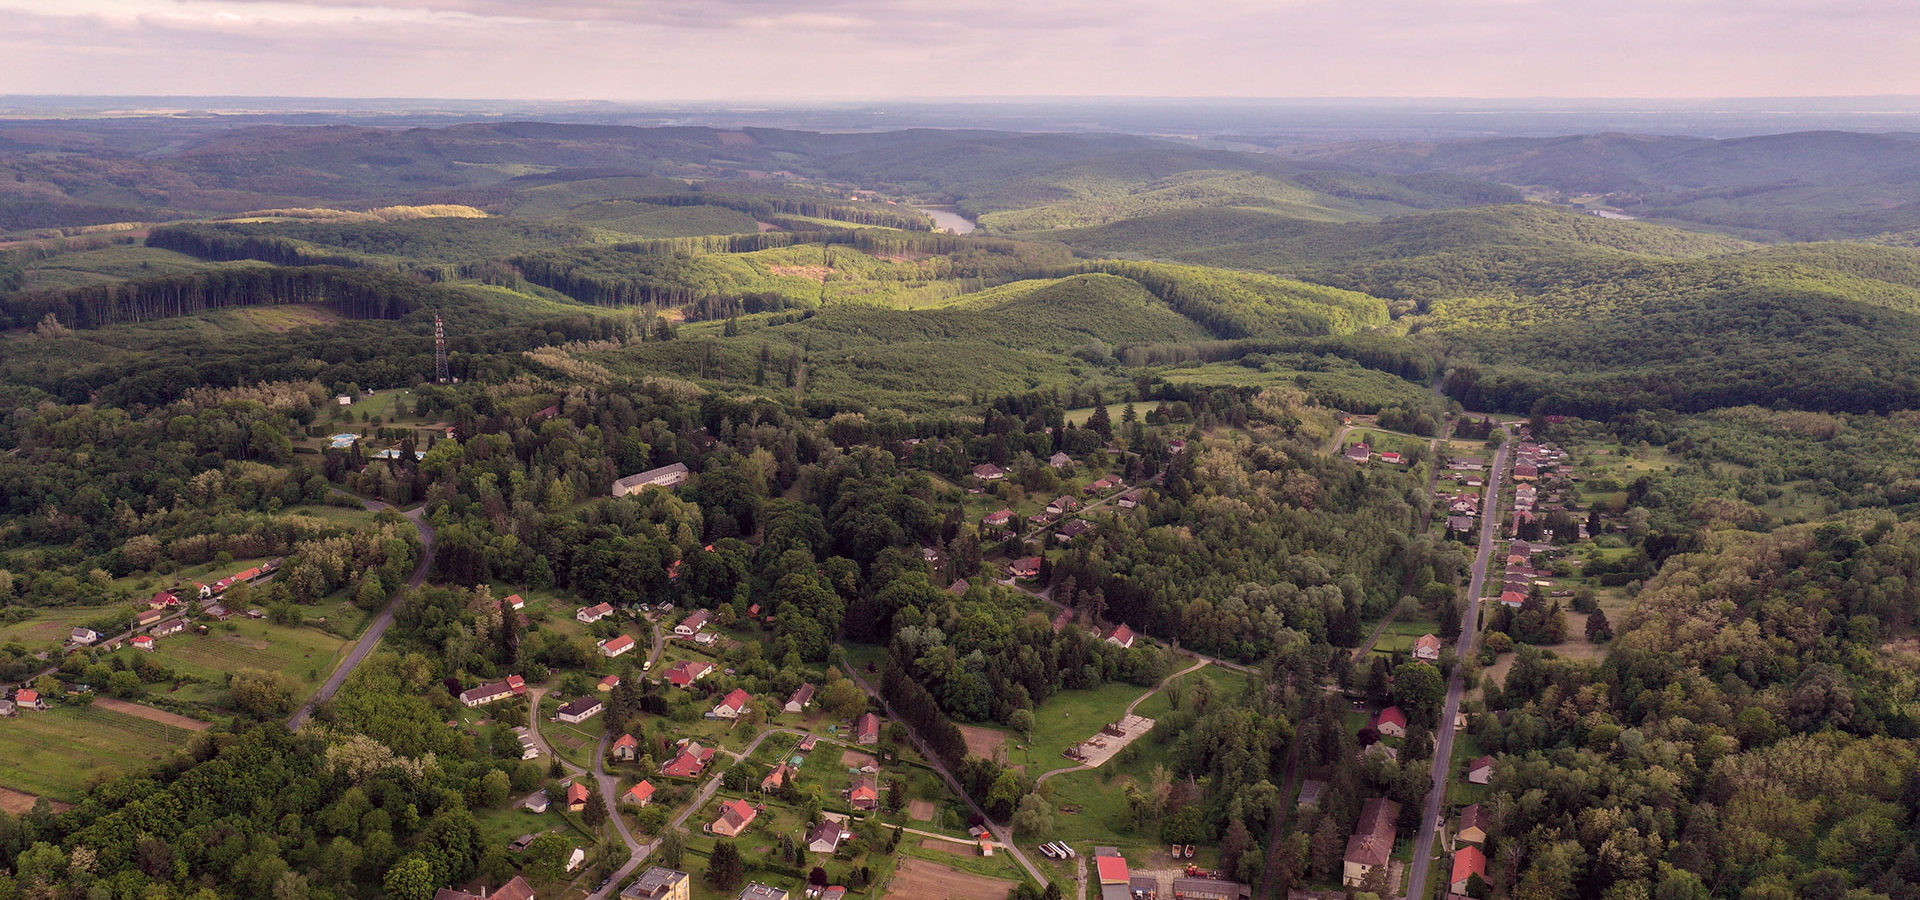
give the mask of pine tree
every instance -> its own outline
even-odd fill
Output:
[[[608,817],[608,811],[602,793],[597,790],[592,790],[589,795],[583,814],[583,819],[590,827],[597,827],[605,822]]]
[[[728,841],[720,841],[715,844],[705,871],[705,877],[709,885],[720,891],[729,892],[737,889],[744,876],[744,861],[734,844]]]

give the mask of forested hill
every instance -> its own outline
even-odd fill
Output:
[[[1367,143],[1298,148],[1283,152],[1296,159],[1385,174],[1449,173],[1511,184],[1541,186],[1572,194],[1604,194],[1609,203],[1634,215],[1707,225],[1762,239],[1808,240],[1867,236],[1920,228],[1920,135],[1805,132],[1723,140],[1621,134],[1431,143]]]

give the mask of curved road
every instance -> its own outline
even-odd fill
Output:
[[[414,524],[420,536],[422,549],[421,558],[414,573],[407,583],[396,590],[386,605],[367,628],[344,660],[314,694],[289,718],[289,728],[297,731],[310,719],[315,708],[330,699],[372,651],[393,623],[395,609],[404,593],[423,584],[431,567],[434,556],[434,529],[424,519],[424,505],[401,515]],[[357,498],[367,510],[377,512],[395,508],[381,501]],[[335,487],[334,493],[351,496]]]
[[[1511,442],[1503,442],[1495,455],[1488,480],[1480,542],[1470,581],[1469,602],[1463,615],[1457,655],[1462,662],[1454,667],[1439,722],[1433,758],[1432,786],[1423,806],[1422,817],[1414,844],[1406,898],[1422,898],[1424,894],[1441,809],[1452,773],[1451,759],[1456,731],[1453,725],[1463,698],[1465,661],[1474,652],[1478,637],[1478,627],[1486,577],[1500,525],[1500,483],[1506,467]]]

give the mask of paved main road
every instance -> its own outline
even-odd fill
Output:
[[[395,608],[405,592],[424,583],[434,558],[434,529],[424,519],[424,505],[402,515],[414,524],[419,534],[422,546],[421,558],[412,576],[406,584],[395,591],[389,601],[365,631],[344,660],[308,701],[298,708],[289,720],[289,728],[298,731],[310,718],[315,708],[330,699],[372,651],[393,623]],[[394,508],[384,502],[361,499],[362,504],[370,511],[378,512]]]
[[[1451,759],[1456,731],[1453,725],[1463,697],[1465,661],[1477,650],[1479,618],[1486,578],[1501,522],[1499,511],[1501,479],[1505,472],[1510,446],[1504,442],[1495,455],[1487,485],[1480,542],[1469,585],[1469,601],[1463,616],[1455,668],[1449,681],[1448,691],[1436,729],[1437,735],[1433,760],[1432,785],[1424,804],[1420,827],[1416,835],[1406,898],[1423,898],[1441,809],[1452,772]]]

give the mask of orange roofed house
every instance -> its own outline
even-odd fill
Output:
[[[722,805],[720,816],[709,827],[710,832],[727,837],[735,837],[748,828],[757,817],[759,810],[744,800],[732,800]]]

